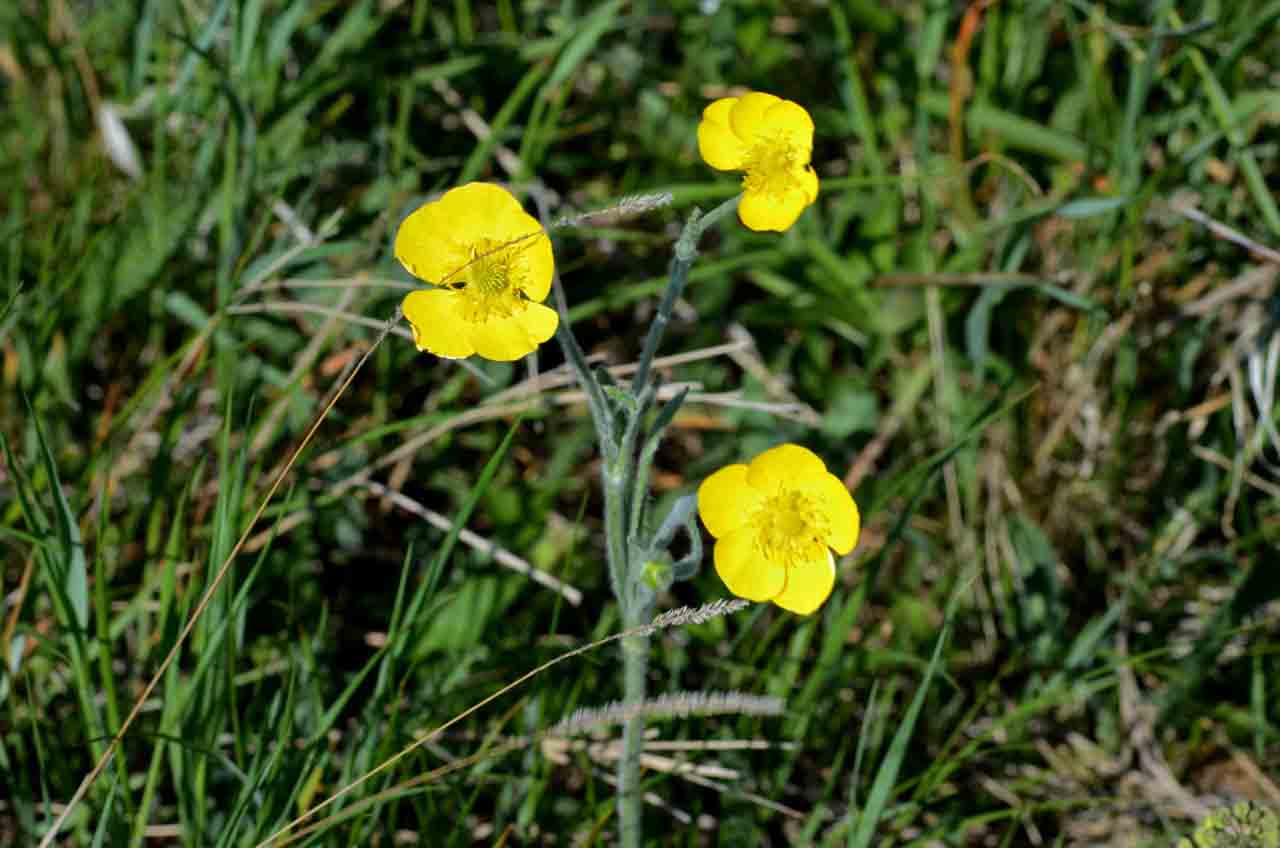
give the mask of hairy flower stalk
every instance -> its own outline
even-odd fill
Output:
[[[626,848],[639,848],[642,842],[642,802],[640,788],[640,756],[643,748],[644,711],[636,707],[646,702],[646,677],[652,633],[642,627],[652,620],[655,597],[681,570],[690,573],[701,553],[691,502],[678,504],[668,522],[651,534],[646,533],[644,513],[653,448],[683,399],[682,394],[659,411],[650,425],[647,420],[656,403],[656,386],[652,372],[653,361],[696,256],[696,244],[705,230],[736,210],[741,198],[735,197],[702,216],[695,210],[676,245],[667,285],[644,344],[635,375],[629,387],[604,383],[587,365],[585,355],[570,329],[566,304],[557,284],[554,301],[561,315],[556,335],[587,397],[601,450],[606,547],[611,587],[620,606],[624,628],[640,630],[622,640],[623,680],[622,709],[632,708],[623,723],[622,754],[618,762],[617,783],[620,843]],[[666,548],[681,525],[690,536],[692,551],[678,563],[671,563]]]

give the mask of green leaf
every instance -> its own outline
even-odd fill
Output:
[[[970,136],[993,135],[1011,149],[1040,154],[1066,162],[1080,162],[1086,158],[1087,148],[1083,142],[1067,133],[1049,128],[1028,119],[987,104],[973,103],[964,113],[964,124]],[[937,117],[948,118],[950,109],[950,99],[948,94],[941,92],[930,92],[922,96],[921,102],[927,112]]]
[[[87,627],[89,603],[87,580],[87,561],[77,520],[66,499],[58,473],[56,463],[38,418],[28,402],[27,408],[30,415],[54,502],[54,525],[62,551],[62,571],[59,576],[74,616],[74,625],[81,630]]]
[[[973,363],[974,369],[980,376],[985,370],[989,349],[989,338],[992,315],[995,308],[1013,288],[1001,285],[1001,287],[985,287],[974,302],[965,318],[965,331],[968,354]]]

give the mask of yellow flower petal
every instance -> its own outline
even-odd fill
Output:
[[[503,188],[489,183],[471,183],[451,190],[436,200],[422,205],[407,217],[397,231],[394,250],[397,257],[410,273],[421,279],[438,284],[457,281],[460,274],[474,259],[473,249],[481,242],[502,243],[515,242],[511,249],[519,249],[531,257],[527,262],[529,270],[528,295],[535,300],[544,299],[550,286],[551,246],[545,236],[529,238],[543,229],[536,219],[526,213],[517,200]]]
[[[517,314],[516,318],[531,341],[536,345],[540,344],[550,339],[556,332],[559,322],[559,315],[556,310],[539,303],[529,303],[526,309]]]
[[[786,569],[780,564],[770,562],[762,556],[757,546],[755,530],[749,527],[742,527],[715,542],[714,559],[716,570],[730,592],[737,596],[753,601],[770,600],[781,592],[786,582]]]
[[[419,351],[427,351],[445,358],[463,358],[475,354],[475,348],[469,337],[469,327],[464,321],[461,309],[463,303],[461,294],[445,289],[429,289],[410,292],[402,301],[402,311],[412,327],[415,343]]]
[[[772,193],[747,191],[744,195],[738,209],[740,219],[749,228],[756,231],[785,231],[791,227],[811,201],[802,188],[798,187],[793,190],[778,194]]]
[[[722,98],[709,105],[705,110],[697,131],[700,156],[712,167],[721,170],[732,170],[742,168],[747,152],[747,148],[743,141],[735,135],[730,125],[730,116],[733,106],[738,102],[738,98]]]
[[[530,218],[513,195],[502,187],[491,183],[473,182],[446,192],[438,202],[441,216],[453,231],[478,234],[499,241],[504,241],[529,231],[538,229],[537,222]],[[523,218],[532,222],[532,227],[523,226]]]
[[[816,173],[812,167],[807,166],[797,174],[797,180],[808,201],[806,205],[811,204],[816,200],[819,189],[819,182]]]
[[[857,542],[860,526],[859,514],[856,504],[844,483],[834,475],[826,472],[819,476],[808,480],[796,488],[809,497],[827,529],[822,541],[841,555],[849,553]]]
[[[530,301],[539,302],[545,300],[551,288],[554,271],[554,260],[551,242],[536,220],[525,214],[522,225],[525,233],[534,232],[539,234],[518,241],[511,249],[520,251],[519,257],[515,264],[521,270],[517,284],[519,288]],[[530,225],[536,229],[527,229]]]
[[[514,361],[527,355],[555,332],[558,317],[554,310],[540,304],[527,303],[524,308],[507,317],[497,317],[470,326],[470,338],[476,353],[485,358],[496,361]]]
[[[528,335],[515,317],[495,318],[470,327],[470,336],[476,352],[480,356],[493,361],[514,361],[522,358],[533,350],[537,345],[530,342]]]
[[[465,244],[449,234],[457,232],[445,216],[439,201],[423,204],[407,216],[398,229],[394,244],[394,254],[410,274],[426,282],[441,283],[469,260]]]
[[[727,125],[704,120],[698,127],[697,133],[699,152],[703,160],[710,166],[719,170],[734,170],[742,168],[748,149]]]
[[[814,124],[808,112],[799,104],[786,100],[780,100],[769,106],[762,119],[761,129],[772,136],[781,136],[788,144],[803,151],[806,164],[813,147]]]
[[[826,548],[815,545],[813,557],[791,564],[787,571],[785,584],[781,592],[772,598],[773,603],[792,612],[802,615],[807,615],[815,611],[829,596],[834,585],[835,573],[832,555]]]
[[[806,448],[788,442],[765,451],[754,458],[749,465],[746,480],[750,486],[766,493],[775,493],[780,489],[796,489],[813,480],[817,480],[827,473],[825,465],[818,456]]]
[[[704,480],[698,490],[698,513],[713,538],[721,538],[743,526],[754,512],[763,504],[764,494],[747,484],[747,465],[733,464],[722,468]]]
[[[780,98],[763,92],[752,92],[738,99],[729,112],[730,125],[736,135],[745,142],[750,143],[764,126],[765,115],[771,107],[780,102]]]
[[[718,99],[707,106],[703,112],[703,120],[718,123],[730,127],[730,117],[733,106],[738,102],[739,98],[735,97],[728,97]]]

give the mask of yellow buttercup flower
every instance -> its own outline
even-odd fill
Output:
[[[792,226],[804,209],[815,201],[818,193],[818,179],[810,163],[813,141],[814,125],[808,112],[797,104],[766,93],[753,92],[741,97],[724,98],[707,105],[698,128],[699,151],[704,161],[717,170],[740,170],[745,172],[739,215],[745,225],[754,230],[784,231]]]
[[[842,481],[827,471],[821,459],[806,448],[785,443],[756,456],[749,465],[735,464],[722,468],[703,481],[698,491],[698,511],[709,532],[715,538],[714,561],[717,572],[733,594],[751,601],[770,601],[788,610],[807,615],[822,605],[833,589],[835,574],[832,550],[843,556],[853,549],[859,533],[859,510]]]
[[[542,304],[549,292],[555,266],[550,241],[537,220],[528,214],[508,191],[489,183],[471,183],[448,191],[438,200],[421,205],[402,222],[395,238],[394,255],[412,275],[437,287],[413,291],[404,298],[402,310],[412,327],[416,348],[447,358],[462,358],[475,354],[491,360],[508,361],[522,358],[554,334],[558,325],[558,312]]]

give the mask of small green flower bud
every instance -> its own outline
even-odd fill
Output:
[[[674,580],[670,561],[660,560],[650,560],[643,564],[641,575],[642,582],[656,592],[660,592],[668,588]]]

